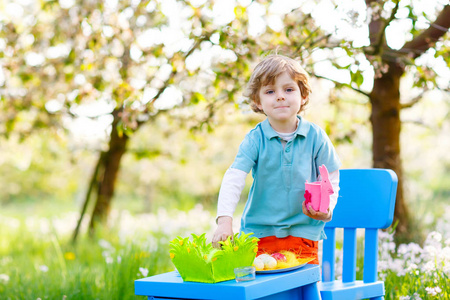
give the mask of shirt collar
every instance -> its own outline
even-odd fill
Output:
[[[307,133],[309,132],[310,126],[309,122],[305,120],[300,116],[297,116],[299,120],[299,124],[295,133],[296,135],[300,135],[306,137]],[[266,138],[270,139],[274,138],[279,136],[271,126],[267,118],[261,123],[261,124],[263,132]]]

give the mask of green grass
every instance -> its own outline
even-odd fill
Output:
[[[419,296],[422,300],[433,299],[450,299],[450,287],[448,275],[443,272],[437,270],[427,276],[423,276],[418,270],[414,273],[409,273],[403,276],[399,276],[394,272],[388,272],[385,282],[385,286],[386,294],[385,299],[398,299],[402,296],[411,295],[411,299],[418,299]],[[439,287],[441,291],[434,295],[430,294],[426,289]]]
[[[113,235],[94,240],[86,239],[73,246],[67,239],[59,240],[54,233],[33,235],[21,228],[14,234],[2,233],[0,240],[0,273],[9,276],[9,280],[5,280],[4,276],[0,276],[0,299],[7,299],[116,299],[146,299],[134,295],[134,280],[144,277],[139,268],[144,268],[148,270],[148,276],[173,269],[168,254],[168,247],[160,246],[150,253],[143,244],[128,244],[122,245],[113,241],[117,239]],[[111,247],[104,247],[109,243]]]
[[[173,266],[169,256],[169,242],[178,235],[185,236],[192,233],[210,232],[209,223],[204,221],[215,217],[211,214],[198,208],[182,214],[167,212],[166,216],[162,212],[152,215],[134,215],[124,223],[116,222],[114,228],[107,230],[99,230],[94,240],[83,235],[75,246],[70,241],[70,232],[63,225],[73,221],[70,216],[53,223],[50,217],[45,218],[35,215],[13,218],[7,213],[0,214],[0,299],[146,299],[134,294],[134,280],[141,278],[173,270]],[[450,236],[445,228],[450,228],[450,222],[444,218],[439,221],[441,227],[429,234],[422,246],[411,244],[396,247],[391,234],[381,232],[379,244],[379,278],[385,282],[386,299],[450,299]],[[363,265],[363,249],[362,240],[358,240],[357,279],[362,279]],[[338,236],[337,250],[342,251],[342,242]],[[432,289],[440,289],[436,296]],[[121,231],[121,226],[127,227],[125,231]],[[336,269],[337,277],[340,271]]]

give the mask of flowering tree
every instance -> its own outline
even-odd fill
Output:
[[[321,14],[328,18],[326,25],[335,24],[334,26],[319,26],[322,30],[315,39],[325,38],[324,43],[305,47],[305,34],[298,40],[285,43],[286,48],[281,48],[287,53],[295,53],[306,63],[310,64],[313,76],[333,81],[337,88],[351,89],[368,99],[371,106],[370,122],[372,126],[372,149],[373,167],[393,169],[399,177],[394,219],[397,223],[396,238],[398,242],[412,240],[417,237],[412,229],[412,219],[404,195],[404,182],[400,150],[401,110],[409,108],[421,100],[425,92],[434,89],[449,92],[448,78],[432,66],[439,64],[445,69],[450,64],[448,34],[450,23],[450,7],[445,1],[428,3],[426,10],[420,1],[402,1],[398,0],[388,1],[367,0],[353,3],[350,8],[342,2],[335,5],[326,1],[322,1],[323,6],[299,7],[303,11],[307,10],[316,18],[320,16],[320,10],[327,11]],[[290,21],[295,18],[293,13],[287,13],[282,21],[285,25],[280,36],[294,36],[303,26],[295,21],[291,26]],[[409,90],[415,89],[419,91],[416,96],[409,99],[400,94],[400,84],[406,74],[414,78]],[[396,27],[401,27],[402,33],[392,37],[398,41],[396,45],[388,44],[387,35]],[[321,59],[329,64],[325,71],[316,68],[318,62],[312,54],[321,51]],[[344,71],[344,75],[339,78],[330,76],[333,70]],[[355,29],[363,32],[359,39],[344,31],[356,33]],[[419,59],[424,55],[434,58],[423,60],[419,65]],[[273,41],[277,35],[265,32],[272,35]],[[312,30],[312,37],[318,32]],[[306,34],[306,41],[311,37]],[[368,76],[366,72],[374,74]]]
[[[246,66],[240,57],[221,49],[215,40],[225,24],[215,24],[205,11],[212,11],[208,4],[195,6],[185,1],[132,1],[128,3],[109,1],[69,1],[33,2],[30,6],[12,2],[6,4],[7,11],[1,20],[2,31],[0,35],[3,49],[2,70],[2,108],[4,112],[4,134],[8,135],[13,131],[24,137],[37,128],[50,126],[63,127],[68,118],[75,119],[82,115],[82,107],[94,101],[101,104],[97,110],[91,110],[87,115],[93,119],[109,116],[109,124],[107,145],[101,145],[96,149],[100,154],[90,181],[79,224],[86,210],[91,194],[96,196],[90,226],[93,231],[97,222],[105,219],[108,214],[122,157],[126,152],[129,138],[146,123],[175,107],[188,106],[205,100],[204,94],[215,94],[219,99],[226,89],[229,97],[225,100],[232,100],[233,91],[240,86],[224,89],[233,78],[223,64],[231,60]],[[214,61],[221,75],[216,77],[205,71]],[[208,61],[198,61],[205,49],[214,49]],[[30,116],[28,127],[20,126],[24,114]],[[200,123],[209,117],[201,116]],[[74,238],[78,233],[78,226]]]
[[[367,98],[371,104],[372,146],[373,167],[393,169],[399,178],[394,219],[397,224],[396,235],[397,241],[413,240],[415,233],[411,230],[412,220],[404,197],[403,176],[400,148],[400,137],[401,125],[400,112],[419,102],[425,92],[431,89],[449,90],[448,79],[440,77],[437,70],[427,63],[418,64],[418,58],[425,54],[433,56],[444,66],[450,65],[448,36],[448,29],[450,25],[450,6],[435,1],[425,12],[420,2],[395,0],[391,1],[366,0],[359,2],[360,8],[345,7],[345,3],[332,4],[322,6],[310,1],[310,5],[292,4],[291,10],[287,7],[284,12],[270,4],[262,5],[261,16],[266,16],[264,20],[268,27],[259,33],[254,41],[247,39],[240,40],[249,53],[255,53],[253,59],[258,60],[258,51],[251,52],[254,44],[263,49],[276,49],[280,52],[300,59],[305,67],[314,76],[334,81],[337,88],[350,88]],[[400,83],[407,73],[413,76],[414,80],[412,87],[420,91],[418,95],[411,99],[400,99]],[[403,45],[394,47],[388,43],[386,38],[390,28],[403,25],[403,35],[394,38],[407,37]],[[362,42],[347,34],[341,33],[350,27],[367,28],[366,42]],[[313,54],[320,51],[325,54],[322,60],[328,60],[330,65],[325,74],[316,68],[318,61]],[[326,76],[333,68],[343,70],[347,73],[349,80],[333,79]],[[326,24],[336,22],[334,27],[328,28],[317,23],[321,10],[326,12],[321,14],[332,20]],[[369,90],[362,87],[367,81],[372,81]],[[373,76],[363,76],[368,68],[373,72]],[[338,24],[339,19],[346,19],[346,27]],[[244,30],[239,33],[245,37],[249,33]],[[283,25],[277,26],[272,17]],[[328,1],[321,1],[323,5]]]
[[[375,73],[372,90],[367,95],[372,106],[370,120],[373,132],[373,166],[377,168],[388,168],[393,170],[397,173],[399,180],[394,221],[398,220],[397,235],[398,240],[413,240],[411,229],[411,218],[404,198],[403,175],[400,148],[400,141],[401,123],[400,114],[401,110],[410,107],[419,101],[426,90],[433,88],[449,89],[448,83],[439,84],[436,80],[438,76],[432,68],[426,65],[420,66],[415,63],[416,59],[429,50],[433,50],[435,57],[445,59],[447,66],[450,62],[449,56],[443,54],[449,51],[449,43],[443,37],[448,36],[448,29],[450,25],[450,5],[438,6],[435,16],[424,13],[422,19],[414,5],[414,1],[410,4],[400,1],[387,2],[383,1],[366,0],[367,9],[370,13],[369,30],[370,45],[351,51],[355,53],[362,52],[367,60],[371,63]],[[409,29],[410,40],[405,43],[400,49],[394,49],[388,45],[386,37],[388,27],[402,19],[405,11],[412,25]],[[406,72],[412,73],[415,79],[413,86],[421,89],[422,93],[406,102],[402,103],[400,95],[400,82]],[[352,78],[355,78],[354,83],[358,85],[360,75],[357,68],[356,72],[352,72]],[[423,21],[429,24],[427,28],[423,29]]]
[[[90,224],[91,232],[99,220],[103,222],[108,215],[122,158],[126,152],[128,143],[135,132],[164,113],[172,114],[173,118],[195,119],[198,127],[206,125],[222,103],[233,101],[250,75],[250,63],[263,52],[275,45],[291,46],[305,38],[311,38],[304,46],[322,43],[323,38],[317,38],[320,32],[307,30],[295,32],[293,26],[303,23],[313,26],[312,17],[297,13],[298,20],[291,19],[288,25],[292,32],[289,37],[277,32],[258,37],[245,34],[250,30],[245,6],[231,7],[232,18],[221,20],[215,16],[220,8],[209,2],[195,5],[187,1],[132,1],[128,3],[110,1],[102,2],[77,1],[37,2],[27,6],[11,2],[7,4],[8,14],[1,20],[3,29],[0,37],[3,42],[4,55],[2,61],[4,78],[3,83],[2,103],[7,125],[3,135],[13,132],[26,136],[39,127],[63,128],[67,118],[75,119],[83,115],[83,107],[92,103],[100,103],[96,110],[88,112],[88,117],[95,119],[109,117],[108,140],[96,149],[100,153],[95,167],[90,178],[80,219],[74,235],[75,240],[92,194],[96,197]],[[26,130],[21,130],[21,114],[34,112]],[[205,108],[200,115],[189,114],[189,106],[200,105]]]
[[[319,49],[329,54],[326,58],[336,67],[347,71],[351,78],[350,82],[335,81],[338,87],[348,87],[368,97],[372,106],[373,152],[373,166],[394,169],[399,176],[399,185],[395,217],[399,222],[398,233],[407,235],[410,219],[403,197],[402,172],[400,156],[400,110],[414,104],[419,97],[408,103],[400,103],[399,82],[405,72],[415,73],[415,85],[425,90],[437,86],[433,69],[414,65],[415,60],[429,49],[435,49],[435,56],[441,56],[448,48],[448,43],[443,38],[449,27],[449,6],[439,5],[440,12],[423,15],[430,23],[428,30],[420,26],[420,18],[413,2],[397,1],[366,1],[367,9],[346,11],[351,23],[363,18],[362,27],[368,27],[369,39],[368,44],[358,45],[350,39],[337,37],[334,31],[316,26],[314,11],[324,10],[313,2],[303,5],[291,3],[282,10],[268,2],[237,1],[231,8],[220,1],[133,0],[129,2],[65,0],[28,3],[24,1],[7,1],[5,13],[0,20],[1,71],[0,76],[2,120],[2,134],[7,135],[12,132],[25,136],[37,128],[47,127],[64,128],[65,121],[83,115],[82,108],[90,103],[100,103],[100,108],[89,112],[88,116],[95,119],[108,117],[109,123],[107,142],[96,149],[100,154],[91,177],[82,212],[83,217],[91,195],[96,197],[90,228],[107,217],[113,196],[121,160],[134,133],[162,114],[166,114],[207,127],[215,111],[224,103],[234,101],[250,75],[251,64],[267,53],[276,51],[300,59],[307,70],[317,77],[326,77],[315,70],[314,52]],[[411,40],[398,49],[392,49],[385,40],[388,27],[400,19],[399,12],[406,10],[412,23],[409,32]],[[364,91],[361,86],[365,79],[362,66],[368,62],[375,73],[372,90]],[[351,62],[343,65],[334,54],[344,52]],[[329,12],[336,15],[343,12],[338,4]],[[202,114],[193,114],[190,107],[203,107]],[[26,119],[28,126],[20,126]]]

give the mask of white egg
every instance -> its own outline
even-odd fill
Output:
[[[270,258],[271,256],[268,254],[262,254],[257,257],[257,258],[263,261],[263,262]]]
[[[270,256],[269,255],[269,259],[268,257],[264,262],[264,268],[267,269],[272,269],[276,267],[277,266],[277,262],[276,259]]]
[[[263,270],[264,268],[264,263],[261,259],[257,258],[256,257],[253,263],[253,267],[254,265],[256,269],[259,270]]]

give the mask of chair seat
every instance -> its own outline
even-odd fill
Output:
[[[357,281],[346,283],[335,280],[337,281],[325,282],[319,282],[318,285],[321,294],[322,300],[336,300],[343,299],[341,300],[356,299],[363,299],[375,297],[385,294],[384,283],[383,281],[378,281],[371,283],[365,283],[362,281]]]

